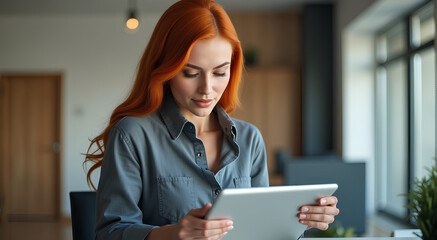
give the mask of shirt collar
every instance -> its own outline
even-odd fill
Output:
[[[169,90],[164,96],[161,106],[159,110],[162,118],[173,140],[177,139],[183,131],[184,126],[188,123],[192,126],[195,126],[185,118],[174,100],[172,95]],[[226,112],[220,105],[216,105],[213,111],[217,114],[218,120],[221,127],[226,136],[236,141],[237,134],[237,130],[234,123],[230,117]]]
[[[234,123],[231,118],[221,106],[217,104],[215,108],[214,109],[217,115],[219,123],[223,131],[227,136],[235,141],[236,141],[237,134],[237,130]]]

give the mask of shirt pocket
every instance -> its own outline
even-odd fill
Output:
[[[156,178],[158,193],[159,208],[159,212],[160,216],[170,221],[170,223],[176,223],[188,213],[192,208],[193,210],[194,202],[193,179],[189,177],[169,177],[167,178]]]
[[[239,178],[235,178],[233,179],[235,186],[235,188],[251,188],[251,177],[237,177]]]

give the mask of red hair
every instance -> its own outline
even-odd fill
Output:
[[[186,64],[192,48],[198,40],[220,36],[229,41],[233,50],[232,54],[230,80],[218,104],[229,113],[233,112],[238,104],[238,89],[241,78],[241,74],[243,67],[243,59],[241,46],[234,27],[224,9],[218,4],[211,0],[181,0],[173,5],[162,15],[155,28],[139,64],[135,82],[133,87],[127,99],[114,110],[110,118],[109,124],[102,133],[92,140],[87,152],[84,164],[88,162],[94,163],[87,173],[87,183],[97,190],[91,180],[91,173],[102,165],[103,158],[108,136],[111,128],[121,119],[126,116],[143,116],[156,111],[161,104],[164,94],[164,84],[175,76]],[[95,144],[98,149],[91,153],[91,148]]]

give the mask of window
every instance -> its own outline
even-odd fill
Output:
[[[398,22],[383,30],[376,38],[376,55],[377,59],[376,86],[376,144],[380,183],[378,208],[391,215],[405,220],[408,213],[406,208],[407,198],[403,195],[411,189],[411,184],[414,179],[423,177],[426,173],[426,169],[435,164],[435,133],[436,121],[435,117],[436,105],[435,52],[434,45],[435,33],[434,2],[432,1],[412,13],[403,20]]]

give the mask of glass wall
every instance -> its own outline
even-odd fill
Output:
[[[424,177],[426,173],[426,169],[431,167],[435,164],[434,157],[436,156],[435,151],[435,108],[436,87],[435,74],[435,53],[434,48],[430,47],[423,50],[414,55],[414,74],[413,78],[414,86],[414,178],[420,178]]]
[[[407,164],[408,160],[408,93],[407,64],[402,58],[387,65],[387,118],[387,154],[386,158],[387,164],[387,185],[390,186],[387,190],[387,202],[390,202],[387,206],[394,213],[398,213],[401,218],[405,213],[405,205],[406,203],[404,198],[399,198],[399,193],[404,193],[408,190],[407,186],[408,180],[405,176],[407,176],[408,170]]]
[[[434,3],[430,2],[412,13],[404,19],[393,24],[379,33],[376,39],[376,60],[378,64],[376,90],[376,130],[377,158],[379,169],[379,177],[381,184],[379,195],[378,208],[383,211],[401,219],[405,219],[408,213],[405,207],[407,200],[404,195],[411,189],[413,179],[422,177],[427,173],[425,169],[435,165],[435,127],[436,123],[435,114],[436,87],[435,70],[435,55],[434,42],[435,34]]]

